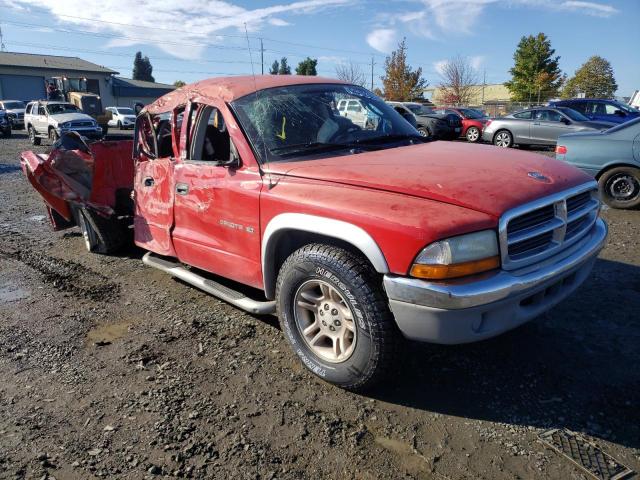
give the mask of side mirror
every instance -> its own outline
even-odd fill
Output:
[[[563,118],[562,121],[564,124],[569,125],[571,124],[571,121],[569,119],[565,118]]]
[[[627,115],[626,114],[624,111],[617,109],[619,110],[615,110],[614,113],[615,115],[623,117]]]

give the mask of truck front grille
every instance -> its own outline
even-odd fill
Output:
[[[72,128],[85,127],[90,127],[92,126],[92,122],[88,121],[75,121],[71,123]]]
[[[562,251],[577,242],[588,233],[596,221],[600,204],[595,182],[591,182],[515,208],[507,212],[501,217],[499,230],[502,265],[505,270],[514,270],[543,260]]]

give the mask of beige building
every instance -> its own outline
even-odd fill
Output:
[[[510,102],[510,93],[504,84],[486,84],[484,85],[478,85],[473,87],[473,96],[469,106],[477,106],[500,103],[506,103]],[[430,99],[435,105],[443,105],[442,93],[442,89],[438,87],[425,88],[424,92],[425,98]]]

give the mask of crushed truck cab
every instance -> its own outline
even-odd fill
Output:
[[[256,315],[276,313],[292,350],[309,370],[325,380],[349,389],[367,388],[382,379],[392,364],[401,338],[448,344],[466,343],[492,337],[532,319],[566,298],[586,279],[607,237],[595,183],[572,166],[528,152],[510,151],[487,146],[427,140],[389,106],[366,89],[330,79],[292,76],[213,78],[171,92],[145,108],[137,118],[133,141],[85,143],[78,137],[64,136],[48,157],[25,151],[21,159],[25,174],[44,199],[55,229],[79,225],[89,251],[111,253],[126,244],[133,229],[133,243],[148,251],[142,261]],[[354,99],[366,112],[368,121],[361,125],[339,114],[338,104]]]

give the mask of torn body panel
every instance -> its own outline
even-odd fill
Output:
[[[23,152],[21,156],[21,166],[28,180],[43,198],[48,209],[51,222],[54,229],[59,230],[75,225],[72,207],[83,207],[91,209],[106,217],[130,214],[128,202],[124,200],[130,193],[133,185],[134,165],[131,153],[133,144],[129,140],[113,142],[99,142],[87,145],[76,134],[69,134],[62,139],[49,154],[37,154],[31,151]]]

